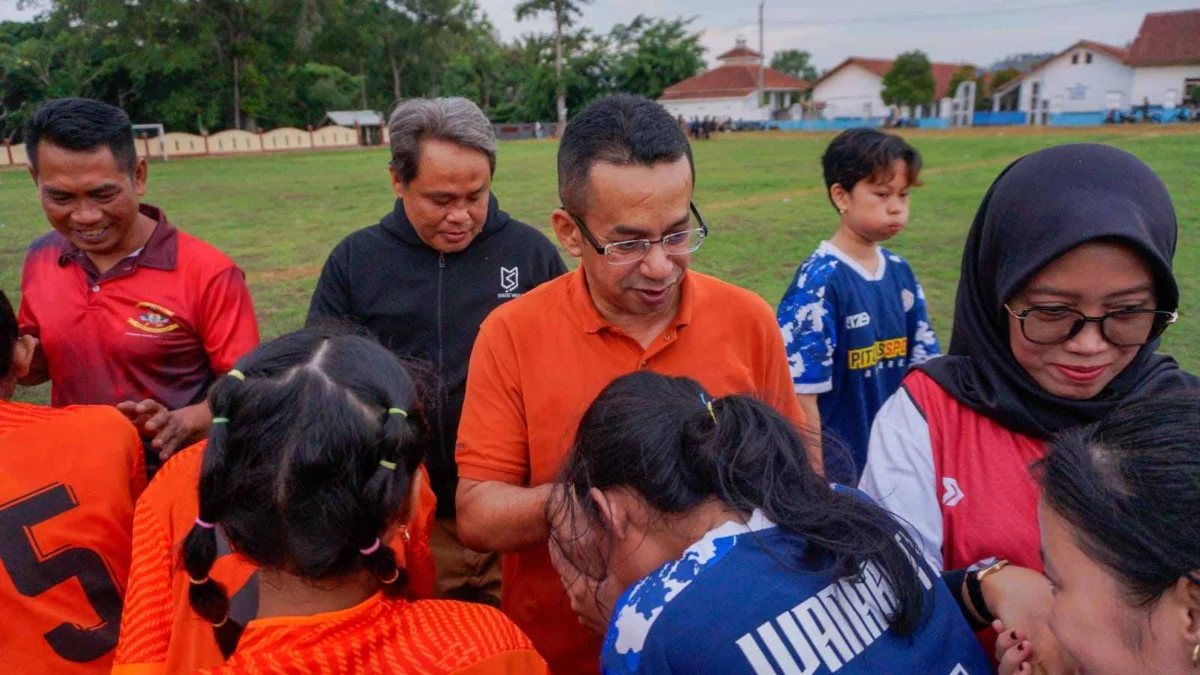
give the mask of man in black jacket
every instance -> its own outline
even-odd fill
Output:
[[[392,184],[397,197],[394,209],[377,224],[350,234],[333,250],[324,267],[310,305],[308,320],[347,316],[365,327],[401,357],[423,361],[433,368],[431,409],[425,412],[430,434],[426,463],[437,500],[437,522],[430,541],[438,568],[438,595],[499,605],[500,574],[497,555],[472,552],[459,544],[455,524],[456,467],[454,455],[469,360],[481,321],[496,307],[567,271],[550,239],[500,210],[490,188],[496,160],[496,144],[492,126],[482,111],[466,98],[427,99],[411,99],[397,106],[389,121]]]

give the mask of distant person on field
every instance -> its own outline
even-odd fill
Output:
[[[832,480],[855,484],[865,462],[871,424],[880,407],[898,388],[907,368],[941,354],[939,343],[931,325],[923,291],[907,260],[879,246],[899,233],[909,219],[909,196],[921,169],[921,155],[900,137],[870,129],[844,131],[828,146],[822,162],[829,199],[841,217],[838,231],[802,263],[780,302],[777,316],[788,354],[795,392],[818,439],[822,434],[832,437],[824,448],[827,472]],[[847,449],[854,464],[845,462]]]
[[[490,121],[476,105],[465,98],[410,99],[397,107],[390,117],[391,184],[396,196],[394,207],[379,223],[353,233],[336,246],[325,263],[309,308],[308,321],[342,316],[362,325],[397,355],[430,363],[434,370],[433,409],[424,412],[430,437],[426,457],[439,511],[432,542],[439,575],[438,591],[443,597],[500,604],[499,556],[471,551],[460,544],[455,523],[455,493],[458,480],[454,455],[466,386],[468,363],[481,322],[495,309],[566,272],[566,266],[548,237],[503,212],[490,189],[496,166],[496,141]]]
[[[134,504],[146,483],[142,444],[133,425],[114,409],[106,406],[79,406],[61,409],[10,402],[18,379],[29,370],[36,341],[28,335],[18,338],[17,321],[7,297],[0,291],[0,615],[5,623],[0,632],[0,660],[5,672],[29,675],[101,675],[110,672],[131,562],[130,550]]]
[[[36,240],[28,251],[23,270],[20,329],[38,341],[33,366],[20,383],[33,386],[49,380],[54,407],[84,404],[115,405],[136,423],[147,442],[147,460],[151,467],[206,435],[212,417],[203,399],[209,385],[259,342],[258,327],[244,274],[223,252],[175,227],[160,208],[139,202],[147,187],[148,163],[136,156],[130,120],[122,110],[98,101],[77,98],[46,101],[34,114],[26,134],[29,168],[52,231]]]

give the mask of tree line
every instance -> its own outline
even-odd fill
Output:
[[[566,109],[578,110],[597,97],[620,90],[655,98],[668,86],[704,70],[703,47],[690,19],[637,18],[603,32],[572,24],[579,7],[568,0],[532,0],[517,7],[521,18],[549,10],[559,17],[554,34],[529,33],[506,43],[473,0],[21,0],[20,5],[40,10],[32,22],[0,22],[0,137],[16,141],[38,101],[63,96],[87,96],[123,107],[137,123],[163,123],[169,130],[199,132],[233,128],[253,130],[318,124],[328,110],[361,109],[388,111],[401,98],[463,95],[477,102],[495,122],[556,120],[556,99],[561,92]],[[561,78],[557,75],[556,56],[561,50]]]

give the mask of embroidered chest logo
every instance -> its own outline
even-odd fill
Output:
[[[135,307],[134,315],[126,319],[129,325],[143,332],[153,334],[165,334],[176,330],[180,328],[179,324],[174,320],[174,312],[155,304],[148,302],[139,302]]]
[[[521,294],[515,292],[519,285],[519,267],[515,266],[511,268],[500,266],[500,283],[502,292],[498,294],[498,298],[503,299],[518,298]]]

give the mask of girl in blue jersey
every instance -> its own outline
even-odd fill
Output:
[[[603,673],[706,673],[770,675],[777,673],[909,673],[925,675],[980,675],[993,670],[946,589],[895,520],[859,492],[827,483],[809,467],[802,441],[786,419],[748,395],[713,399],[693,380],[642,372],[621,377],[604,390],[582,419],[567,468],[549,503],[552,556],[570,598],[585,624],[608,628],[600,661]]]

